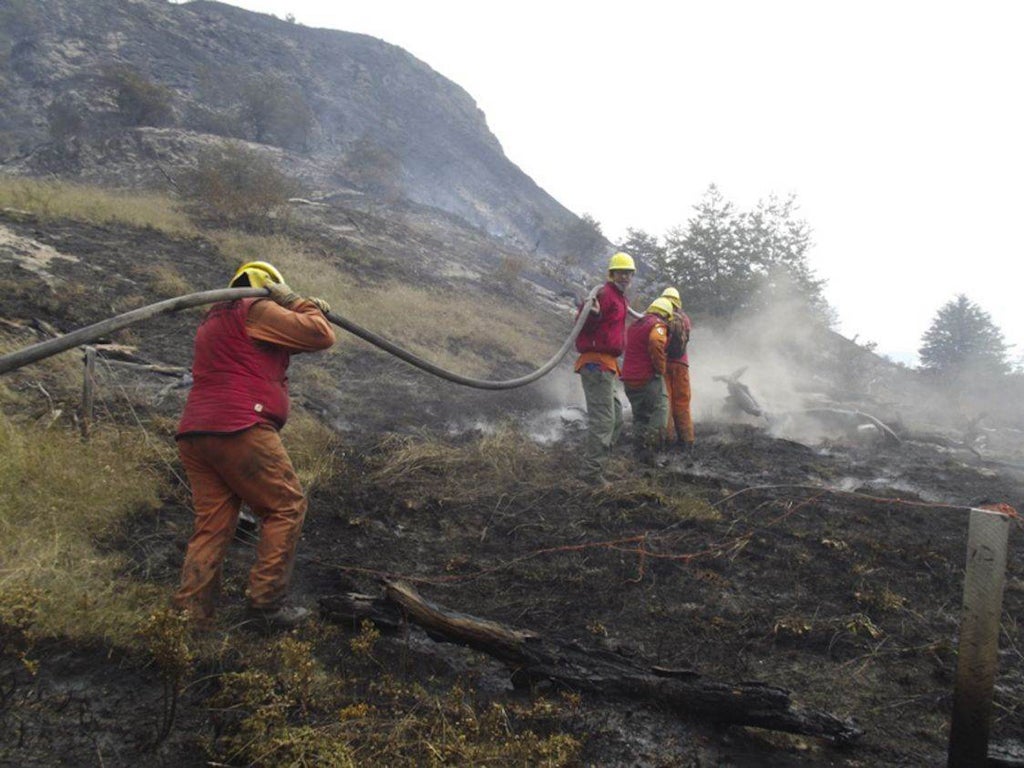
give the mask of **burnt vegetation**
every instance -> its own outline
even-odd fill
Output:
[[[496,393],[456,389],[346,335],[330,354],[295,361],[290,372],[295,412],[283,435],[310,500],[292,596],[319,612],[316,620],[290,633],[265,637],[247,626],[242,605],[255,534],[241,529],[225,564],[224,594],[212,632],[198,632],[167,609],[191,526],[190,500],[173,442],[199,310],[164,316],[97,341],[93,407],[84,407],[82,352],[68,352],[0,376],[0,763],[16,765],[365,765],[918,766],[942,764],[947,745],[970,507],[992,501],[1024,509],[1024,381],[985,311],[961,296],[939,310],[921,348],[925,371],[898,365],[831,331],[820,279],[806,267],[811,232],[792,197],[740,211],[712,186],[686,223],[660,237],[634,229],[622,245],[641,265],[632,293],[638,305],[675,283],[696,326],[691,351],[698,453],[642,468],[622,438],[609,463],[610,488],[596,488],[575,479],[583,430],[578,383],[566,364],[527,389]],[[319,32],[213,4],[131,3],[146,24],[128,28],[164,66],[86,58],[81,70],[58,77],[43,34],[78,18],[79,4],[18,1],[0,6],[0,41],[5,87],[0,93],[0,355],[165,298],[222,286],[239,262],[268,258],[298,291],[328,298],[336,312],[454,371],[493,380],[525,374],[549,358],[570,329],[575,303],[599,278],[610,245],[594,217],[571,215],[513,172],[483,173],[505,161],[467,96],[384,44],[340,37],[333,48]],[[993,742],[1010,748],[1024,740],[1024,547],[1018,517],[1011,535],[992,725]],[[447,610],[507,628],[543,659],[462,646],[410,620],[409,605],[372,618],[338,606],[384,604],[397,583]],[[649,693],[699,684],[744,691],[842,728],[754,727],[735,712]],[[301,51],[320,58],[259,67],[232,47],[238,29],[252,49]],[[590,659],[630,672],[630,685],[582,683]],[[730,406],[728,382],[756,400],[758,415]],[[134,23],[118,3],[96,0],[116,23]]]
[[[184,393],[170,379],[100,361],[98,410],[87,444],[79,436],[81,370],[72,353],[14,373],[3,380],[4,489],[4,530],[21,532],[7,539],[2,576],[3,759],[30,765],[56,753],[71,761],[200,765],[210,760],[241,765],[632,764],[677,765],[747,761],[752,765],[916,765],[936,763],[944,752],[950,708],[969,506],[989,499],[1020,505],[1022,485],[1013,465],[1021,446],[992,426],[970,445],[950,427],[931,432],[896,423],[902,442],[890,443],[844,424],[810,439],[790,423],[698,416],[698,459],[642,471],[624,446],[612,459],[613,487],[599,491],[572,478],[581,431],[558,410],[561,396],[471,394],[428,381],[360,345],[344,341],[337,353],[316,364],[297,362],[294,379],[299,412],[284,434],[312,500],[294,587],[298,600],[321,607],[319,620],[289,635],[265,638],[246,629],[241,605],[253,539],[241,536],[226,563],[225,597],[214,632],[195,635],[165,610],[190,524],[189,501],[173,451],[173,425]],[[303,254],[323,237],[317,208],[289,220],[284,234],[234,234],[173,224],[174,235],[112,221],[91,224],[54,190],[31,193],[20,187],[21,205],[46,204],[48,219],[27,212],[2,214],[6,236],[60,249],[42,280],[16,266],[3,330],[5,350],[39,339],[44,321],[66,331],[154,295],[216,285],[234,261],[273,247],[299,286],[331,269]],[[404,581],[438,604],[591,653],[716,684],[758,682],[787,692],[793,706],[849,720],[866,733],[846,747],[831,739],[741,726],[715,731],[715,714],[536,677],[524,686],[512,668],[486,653],[440,642],[414,624],[361,621],[333,610],[334,600],[355,594],[379,600],[384,579]],[[1019,535],[1012,540],[993,731],[998,742],[1021,738],[1022,644],[1019,616],[1024,593]],[[121,333],[116,341],[147,361],[187,366],[192,315]],[[404,268],[386,258],[390,242],[413,243],[424,234],[350,210],[362,266],[398,280]],[[388,318],[395,292],[332,278],[324,284],[346,310],[414,339],[401,317]],[[124,269],[114,242],[149,253],[145,269]],[[567,326],[564,318],[541,333],[549,340],[524,356],[542,360]],[[452,354],[444,338],[420,336],[423,355]],[[554,442],[537,441],[536,424],[553,421],[561,427]],[[86,290],[82,281],[97,268],[112,276]],[[407,308],[437,293],[403,294]],[[486,356],[450,365],[501,365]],[[834,355],[871,355],[851,344]],[[490,418],[499,402],[507,419]]]

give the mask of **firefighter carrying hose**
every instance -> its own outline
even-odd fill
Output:
[[[308,619],[310,610],[286,602],[297,546],[308,504],[279,434],[289,414],[287,371],[292,354],[325,350],[335,343],[335,334],[325,315],[331,309],[323,299],[298,297],[285,283],[279,271],[267,262],[255,261],[241,265],[228,287],[266,287],[269,298],[246,298],[213,305],[198,328],[195,339],[192,386],[176,434],[179,453],[190,483],[195,511],[194,533],[190,537],[174,606],[189,612],[200,625],[210,624],[220,587],[222,563],[237,526],[241,502],[245,502],[260,520],[260,536],[246,594],[250,616],[268,628],[288,628]]]
[[[636,270],[634,260],[628,254],[620,252],[613,255],[608,264],[607,281],[587,298],[580,310],[590,313],[576,340],[576,348],[580,354],[574,369],[580,375],[587,409],[588,426],[580,475],[584,481],[605,485],[609,484],[602,473],[608,455],[617,438],[622,426],[622,406],[615,393],[615,384],[619,369],[618,359],[625,347],[625,325],[629,306],[625,293]]]

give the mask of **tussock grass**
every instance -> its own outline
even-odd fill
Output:
[[[69,393],[81,392],[83,371],[81,350],[76,348],[41,360],[21,369],[6,373],[0,381],[0,405],[18,407],[30,413],[38,409],[40,394],[48,401],[50,417],[56,418],[60,415],[57,411],[65,407],[62,403]],[[0,356],[13,353],[38,342],[42,339],[29,331],[7,333],[0,329]]]
[[[55,429],[44,432],[33,427],[23,427],[0,415],[0,603],[8,603],[27,590],[39,595],[31,631],[38,635],[61,635],[85,639],[104,639],[121,644],[131,644],[140,618],[157,597],[156,589],[119,580],[116,575],[125,565],[119,556],[100,552],[96,541],[112,533],[128,514],[158,505],[162,481],[145,467],[153,459],[152,450],[130,435],[100,430],[94,432],[86,450],[77,436]]]
[[[154,294],[163,298],[171,298],[194,292],[193,286],[180,271],[168,265],[154,265],[144,270],[139,270]],[[154,296],[147,296],[144,300],[150,304],[153,300]]]
[[[571,459],[559,449],[545,448],[533,442],[514,424],[503,424],[491,433],[468,442],[452,443],[430,436],[388,436],[377,446],[380,453],[378,468],[369,476],[372,483],[409,498],[429,497],[447,503],[472,503],[501,494],[517,494],[527,490],[541,492],[557,489],[566,494],[566,504],[580,504],[591,509],[603,509],[603,514],[625,519],[641,513],[648,522],[668,525],[682,521],[705,522],[720,520],[721,514],[702,497],[681,492],[665,477],[632,474],[627,461],[616,462],[620,478],[607,489],[579,482],[571,477]]]
[[[304,491],[308,495],[315,487],[325,484],[335,475],[338,465],[337,454],[340,447],[340,437],[328,427],[319,422],[309,413],[300,409],[293,409],[283,437],[287,449]]]
[[[44,219],[68,218],[94,224],[116,221],[139,227],[149,227],[174,236],[194,236],[198,232],[187,216],[169,196],[154,192],[143,192],[136,190],[122,192],[68,182],[6,177],[0,175],[0,208],[11,208],[32,213]]]
[[[387,459],[371,478],[373,483],[405,493],[417,493],[428,487],[431,496],[448,502],[470,502],[522,483],[538,482],[552,484],[561,476],[556,466],[557,458],[531,441],[513,425],[504,425],[491,434],[467,444],[453,445],[435,439],[398,436],[388,436],[379,447]]]

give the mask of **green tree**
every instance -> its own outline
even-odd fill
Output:
[[[1001,331],[992,321],[990,316],[964,294],[960,294],[939,309],[931,325],[922,338],[922,345],[918,351],[923,369],[942,374],[957,374],[968,371],[977,373],[1001,375],[1010,371],[1007,355],[1008,348]]]
[[[666,249],[657,237],[637,228],[628,228],[626,238],[618,246],[618,250],[626,252],[634,258],[637,264],[638,275],[646,276],[663,274],[667,271],[666,266]]]
[[[688,305],[707,315],[723,317],[730,316],[744,305],[742,298],[749,285],[752,273],[750,266],[741,256],[738,235],[738,215],[733,204],[726,200],[715,185],[711,185],[700,202],[694,206],[695,215],[688,220],[686,227],[675,227],[666,234],[666,280],[685,292]]]
[[[676,285],[685,295],[686,304],[702,315],[725,318],[762,309],[780,300],[803,302],[810,317],[828,323],[833,319],[822,292],[825,282],[816,278],[807,263],[807,252],[811,243],[809,225],[796,215],[798,205],[794,196],[781,201],[773,196],[759,203],[751,212],[741,212],[714,185],[710,185],[685,226],[673,228],[665,236],[664,257],[656,261],[663,273],[657,278]]]
[[[807,313],[830,325],[835,320],[834,313],[825,300],[823,290],[825,282],[814,275],[807,262],[807,252],[811,245],[811,231],[807,222],[796,215],[798,207],[794,194],[782,200],[773,195],[766,200],[759,201],[754,210],[740,214],[737,232],[741,257],[751,265],[753,274],[749,304],[752,309],[764,309],[780,299],[802,302]]]

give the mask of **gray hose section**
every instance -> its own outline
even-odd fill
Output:
[[[348,320],[331,312],[326,315],[331,322],[391,354],[416,367],[453,383],[480,389],[493,390],[501,390],[521,387],[539,379],[552,370],[562,359],[574,343],[586,320],[589,312],[581,311],[571,332],[561,347],[550,360],[534,372],[518,378],[502,381],[483,380],[465,376],[445,370],[427,361]]]
[[[155,316],[201,305],[249,297],[267,296],[268,290],[260,288],[228,288],[191,294],[145,306],[0,357],[0,375],[67,350],[90,342],[133,324]],[[573,344],[588,316],[588,312],[582,311],[570,334],[556,354],[540,368],[528,375],[505,381],[490,381],[463,376],[446,370],[398,346],[378,335],[332,312],[325,316],[334,324],[414,366],[451,382],[480,389],[497,390],[517,388],[537,380],[552,370],[562,359]]]
[[[190,294],[145,306],[74,331],[62,336],[39,343],[0,357],[0,374],[10,371],[70,349],[96,340],[115,331],[158,315],[220,301],[267,295],[268,290],[260,288],[229,288]]]

